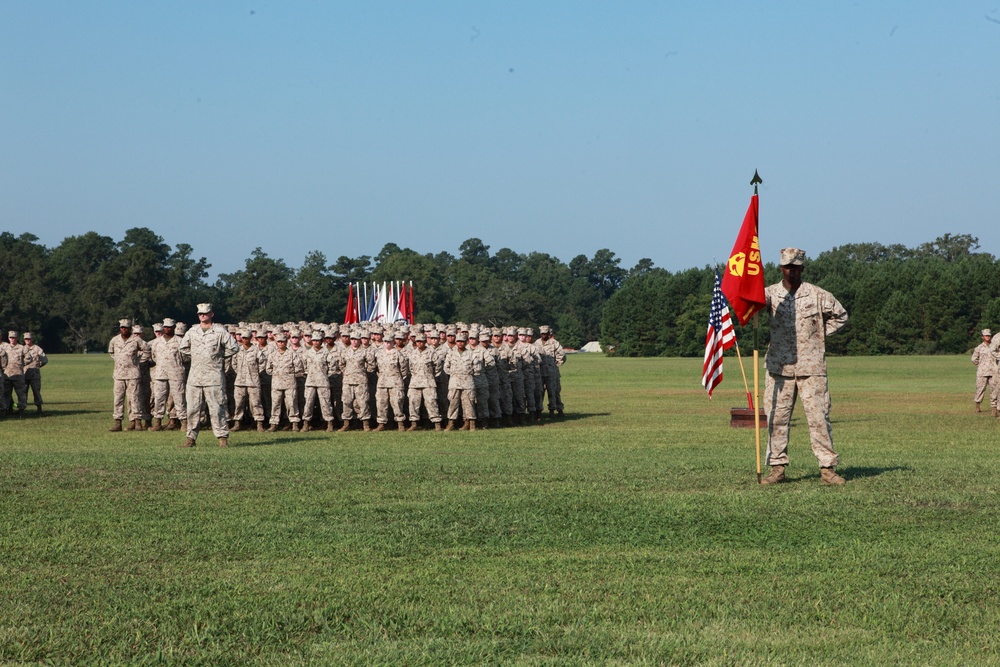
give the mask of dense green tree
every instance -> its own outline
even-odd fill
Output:
[[[294,288],[294,270],[288,267],[283,260],[271,258],[258,246],[248,258],[244,270],[231,274],[225,274],[219,278],[227,287],[230,292],[230,299],[228,309],[232,317],[239,320],[281,322],[301,319],[288,300]]]

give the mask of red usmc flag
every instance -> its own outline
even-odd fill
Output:
[[[764,281],[764,272],[758,240],[758,197],[755,193],[751,198],[750,203],[737,239],[727,263],[722,280],[721,288],[741,325],[745,325],[753,314],[765,306]]]

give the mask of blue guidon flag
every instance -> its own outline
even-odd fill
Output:
[[[716,269],[712,300],[709,315],[709,322],[706,337],[702,382],[711,400],[714,388],[723,380],[723,354],[725,350],[733,347],[736,343],[735,333],[731,321],[729,308],[721,289],[720,275]]]

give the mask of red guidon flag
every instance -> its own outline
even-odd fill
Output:
[[[737,239],[726,265],[721,284],[721,288],[741,325],[746,325],[752,315],[765,306],[764,279],[764,270],[758,240],[758,194],[753,194]]]

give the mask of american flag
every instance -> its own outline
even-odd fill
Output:
[[[721,283],[719,273],[716,269],[712,301],[710,309],[709,322],[707,332],[702,382],[711,400],[713,389],[723,380],[723,352],[736,344],[735,333],[732,325],[728,306],[721,290]]]

